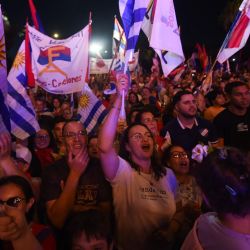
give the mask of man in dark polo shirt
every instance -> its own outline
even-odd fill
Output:
[[[234,81],[236,82],[231,82],[226,85],[225,90],[229,98],[229,105],[226,109],[216,116],[214,120],[214,124],[218,132],[219,137],[221,138],[226,146],[232,146],[247,150],[250,150],[250,107],[249,109],[250,103],[250,92],[249,87],[246,83],[238,81]]]
[[[47,215],[52,225],[59,229],[62,228],[67,219],[72,213],[87,210],[93,208],[99,209],[108,215],[110,215],[112,201],[111,188],[109,184],[105,179],[98,159],[90,159],[87,150],[87,135],[86,131],[81,123],[77,121],[68,121],[63,128],[63,134],[65,141],[67,151],[67,155],[45,170],[45,172],[42,178],[41,195],[41,199],[45,203]]]
[[[206,120],[197,116],[197,108],[196,101],[194,95],[190,92],[185,90],[177,92],[173,98],[173,104],[177,113],[177,118],[173,119],[166,125],[162,131],[162,135],[165,139],[162,150],[167,147],[171,145],[178,145],[182,147],[190,153],[196,145],[200,143],[208,145],[209,143],[216,146],[217,140],[217,136],[214,128],[212,124]]]

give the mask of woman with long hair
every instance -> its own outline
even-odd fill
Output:
[[[122,91],[127,92],[128,86],[128,79],[126,75],[122,74],[117,74],[117,96],[99,134],[99,141],[100,157],[104,173],[106,177],[111,183],[113,191],[113,200],[116,219],[118,248],[131,250],[136,249],[146,249],[146,241],[152,233],[164,224],[168,224],[175,213],[175,192],[177,183],[172,170],[164,168],[159,162],[157,158],[154,139],[152,133],[145,125],[138,123],[132,124],[125,130],[121,147],[124,151],[121,158],[116,152],[113,146],[122,100]]]

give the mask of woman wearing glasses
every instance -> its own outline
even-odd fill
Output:
[[[13,249],[18,250],[39,250],[41,249],[52,250],[56,249],[55,241],[49,228],[45,226],[33,223],[32,222],[34,211],[34,197],[31,186],[27,180],[19,176],[7,176],[0,179],[0,250],[7,250]]]
[[[196,208],[200,208],[202,200],[201,193],[199,188],[196,182],[194,177],[190,173],[190,162],[189,157],[187,153],[182,146],[172,145],[164,151],[163,158],[163,164],[167,166],[173,170],[177,179],[179,186],[178,193],[177,191],[177,196],[180,202],[180,205],[183,207],[188,204],[193,206]]]
[[[100,158],[105,176],[110,181],[113,191],[113,200],[116,218],[117,232],[118,248],[131,250],[136,249],[146,249],[146,240],[152,233],[164,224],[168,224],[175,213],[175,192],[177,183],[174,175],[172,171],[163,167],[157,160],[155,152],[155,144],[153,136],[150,130],[144,124],[132,124],[124,131],[124,139],[120,146],[125,151],[123,158],[119,157],[113,147],[113,143],[115,138],[116,127],[118,122],[122,99],[121,95],[122,91],[127,92],[128,84],[128,79],[126,75],[117,74],[117,86],[118,94],[114,103],[106,119],[100,132],[99,139]]]

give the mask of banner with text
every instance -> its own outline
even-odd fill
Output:
[[[28,26],[32,55],[32,70],[35,76],[36,84],[51,93],[58,94],[67,94],[81,91],[85,82],[85,78],[88,64],[88,44],[89,30],[87,25],[84,29],[68,38],[63,40],[56,40],[41,33],[30,26]]]

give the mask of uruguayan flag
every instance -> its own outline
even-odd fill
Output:
[[[78,104],[78,117],[79,119],[83,124],[86,129],[88,134],[92,134],[91,133],[96,131],[97,127],[101,124],[108,112],[102,103],[95,95],[89,87],[88,84],[85,84],[81,93]]]
[[[131,61],[133,56],[134,51],[139,35],[142,23],[143,20],[148,6],[149,0],[120,0],[119,3],[119,7],[120,13],[123,23],[125,33],[127,40],[127,46],[125,56],[125,70],[127,70],[128,61]]]
[[[6,104],[7,86],[7,76],[6,59],[5,42],[4,31],[3,20],[1,10],[1,4],[0,6],[0,133],[4,131],[6,131],[6,129],[10,130],[9,112]]]
[[[25,60],[25,43],[23,42],[20,47],[8,76],[7,81],[8,79],[8,90],[7,101],[9,108],[10,117],[11,123],[11,131],[17,138],[24,139],[35,133],[40,129],[37,121],[35,112],[33,106],[29,97],[26,90]]]

